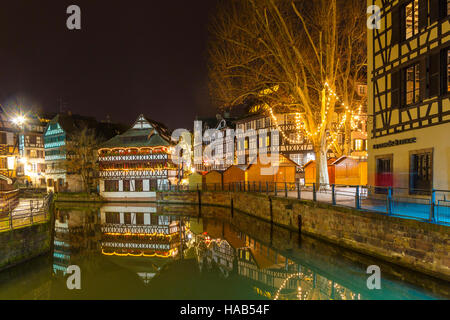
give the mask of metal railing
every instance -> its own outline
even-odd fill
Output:
[[[203,184],[184,186],[175,185],[159,191],[178,191],[178,192],[199,190],[206,191],[251,192],[261,193],[272,196],[309,200],[334,205],[382,213],[387,215],[425,221],[440,224],[450,225],[450,190],[413,190],[406,188],[375,186],[354,186],[331,184],[333,185],[321,185],[311,184],[303,185],[298,183],[280,182],[246,182]]]
[[[53,194],[50,193],[43,198],[39,199],[27,199],[25,204],[22,202],[20,206],[11,209],[6,213],[4,212],[0,214],[0,232],[10,230],[21,228],[33,225],[39,223],[47,222],[50,216],[49,207],[51,203]]]

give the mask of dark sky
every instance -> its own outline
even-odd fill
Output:
[[[42,107],[44,111],[55,112],[60,111],[60,97],[66,102],[63,110],[104,119],[108,113],[113,121],[132,122],[139,113],[144,113],[155,120],[163,122],[173,129],[180,127],[192,128],[194,117],[198,115],[214,115],[215,111],[210,105],[207,84],[206,58],[207,26],[208,16],[215,4],[215,0],[145,0],[112,1],[102,0],[76,1],[53,0],[1,1],[0,8],[0,103],[4,106],[17,102]],[[81,7],[81,31],[69,31],[66,26],[66,9],[71,3]]]

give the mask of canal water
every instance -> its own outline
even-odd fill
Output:
[[[78,207],[69,203],[54,209],[54,218],[52,222],[51,244],[50,253],[0,273],[0,299],[241,299],[316,300],[417,299],[449,299],[450,288],[448,283],[325,243],[224,208],[189,206],[161,206],[145,204],[111,204],[100,207]],[[367,285],[367,267],[377,265],[381,271],[381,289],[370,290]],[[75,284],[70,265],[79,267],[81,289],[69,289],[67,284]]]

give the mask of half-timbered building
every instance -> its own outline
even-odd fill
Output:
[[[369,184],[380,186],[391,186],[405,189],[409,195],[430,194],[431,189],[450,189],[450,163],[449,159],[450,141],[449,137],[450,129],[450,24],[449,20],[450,0],[368,0],[368,5],[380,8],[379,25],[368,31],[368,55],[369,137]]]
[[[117,133],[122,131],[122,126],[110,123],[98,123],[95,118],[82,116],[69,113],[61,113],[55,116],[47,125],[44,132],[45,165],[46,169],[45,173],[47,181],[47,190],[54,192],[79,192],[83,191],[83,184],[80,174],[67,171],[64,164],[67,156],[65,148],[67,141],[71,140],[76,134],[85,128],[93,131],[99,141],[104,141],[116,135]]]
[[[130,205],[110,204],[104,206],[100,209],[101,223],[101,250],[104,255],[165,258],[172,258],[182,252],[181,244],[181,240],[185,238],[185,232],[189,226],[189,222],[185,221],[174,215],[158,215],[156,205],[152,207],[147,204],[134,204]]]
[[[162,124],[140,115],[132,127],[127,131],[102,144],[98,152],[99,159],[100,193],[105,199],[120,200],[130,200],[130,201],[155,199],[157,190],[166,190],[170,184],[176,184],[179,178],[179,168],[171,162],[171,151],[172,145],[168,129]]]
[[[17,141],[17,128],[14,124],[7,116],[2,110],[0,113],[0,175],[4,176],[8,178],[16,178],[17,170],[17,161],[19,157],[19,151]]]

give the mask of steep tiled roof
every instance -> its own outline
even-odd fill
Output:
[[[97,137],[102,141],[109,139],[120,133],[124,131],[124,126],[119,124],[109,123],[102,123],[98,122],[95,118],[89,117],[73,114],[60,113],[55,116],[49,123],[48,125],[58,123],[65,132],[69,135],[82,129],[86,128],[94,130]]]
[[[142,115],[140,115],[133,126],[122,134],[118,135],[107,141],[100,146],[102,148],[107,148],[122,147],[126,148],[133,147],[146,147],[167,146],[171,146],[170,133],[166,126],[161,123],[157,122]],[[138,123],[142,123],[146,126],[139,127]]]

